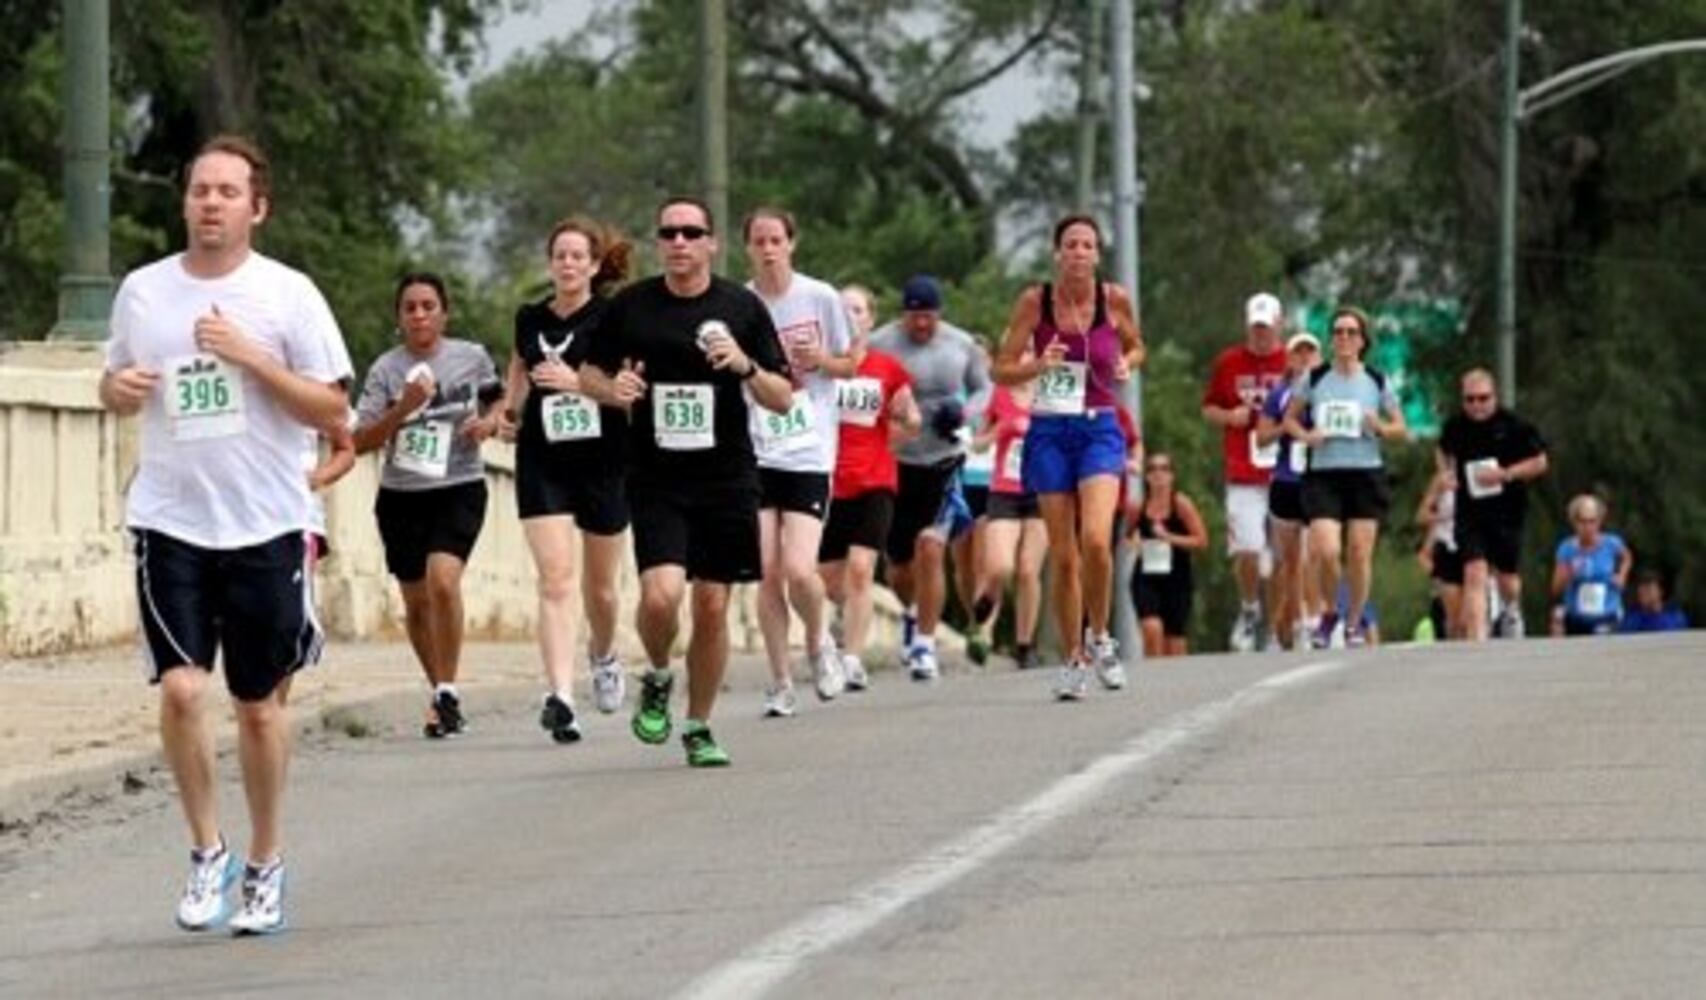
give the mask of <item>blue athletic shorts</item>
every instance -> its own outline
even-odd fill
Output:
[[[1022,482],[1025,490],[1039,494],[1075,492],[1081,480],[1100,475],[1120,476],[1124,474],[1126,450],[1125,441],[1116,416],[1111,410],[1098,410],[1092,416],[1033,415],[1025,440],[1022,462]]]

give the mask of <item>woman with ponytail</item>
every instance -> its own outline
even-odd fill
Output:
[[[613,290],[628,276],[630,244],[608,227],[584,218],[569,218],[553,227],[545,244],[552,291],[542,299],[522,305],[515,316],[515,342],[507,374],[506,431],[516,438],[516,488],[520,519],[538,571],[538,631],[547,687],[539,723],[557,743],[575,743],[581,736],[572,699],[577,619],[583,610],[590,629],[588,648],[595,702],[602,713],[616,712],[624,701],[625,675],[614,649],[617,602],[616,576],[629,517],[623,481],[626,414],[582,395],[576,368],[586,356],[593,330]],[[579,529],[581,610],[573,607],[577,556],[573,535]]]

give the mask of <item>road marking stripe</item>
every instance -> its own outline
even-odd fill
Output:
[[[840,948],[909,906],[944,889],[1050,825],[1087,806],[1110,785],[1138,771],[1174,749],[1279,697],[1283,693],[1344,669],[1344,661],[1324,661],[1305,665],[1261,680],[1225,698],[1182,713],[1133,738],[1117,750],[1054,783],[1032,799],[1003,812],[964,835],[934,849],[907,866],[856,891],[850,898],[815,910],[690,983],[678,996],[685,1000],[751,1000],[782,983],[818,955]]]

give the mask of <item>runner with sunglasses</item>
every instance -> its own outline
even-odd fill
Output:
[[[1360,310],[1342,306],[1331,317],[1332,364],[1318,367],[1296,382],[1286,411],[1285,432],[1310,447],[1309,469],[1304,478],[1303,507],[1309,519],[1309,543],[1318,562],[1322,595],[1338,595],[1341,575],[1348,578],[1349,594],[1344,613],[1331,609],[1323,615],[1314,640],[1318,647],[1337,645],[1338,627],[1343,624],[1345,645],[1359,648],[1367,643],[1363,614],[1370,593],[1373,557],[1381,519],[1390,503],[1380,442],[1408,435],[1401,407],[1385,377],[1362,362],[1373,342],[1368,319]]]
[[[1170,454],[1156,451],[1145,461],[1145,494],[1134,523],[1126,530],[1140,539],[1140,550],[1130,583],[1142,630],[1145,658],[1181,656],[1188,654],[1188,631],[1194,597],[1191,552],[1206,550],[1209,540],[1206,526],[1193,500],[1175,488],[1175,472]]]
[[[652,668],[644,677],[630,728],[642,743],[662,744],[673,730],[669,704],[673,683],[670,662],[683,602],[691,589],[691,635],[685,652],[689,683],[687,715],[680,734],[689,767],[728,766],[730,759],[708,728],[729,655],[728,621],[731,585],[760,579],[759,478],[750,428],[750,410],[754,405],[776,414],[787,414],[795,401],[786,360],[768,309],[756,294],[711,272],[717,245],[710,209],[698,199],[673,196],[659,206],[655,233],[663,275],[635,282],[616,296],[591,333],[592,347],[579,372],[585,391],[605,404],[629,409],[627,484],[641,594],[635,623]]]
[[[1484,640],[1489,634],[1487,585],[1490,567],[1496,575],[1498,596],[1502,605],[1498,633],[1505,638],[1520,638],[1524,631],[1521,607],[1520,549],[1527,502],[1527,484],[1546,474],[1549,464],[1545,443],[1536,428],[1498,404],[1493,374],[1478,367],[1461,377],[1462,411],[1448,420],[1440,432],[1437,455],[1439,466],[1452,472],[1457,489],[1454,532],[1463,567],[1462,619],[1463,637],[1473,640]]]

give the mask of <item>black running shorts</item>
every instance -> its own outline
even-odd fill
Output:
[[[516,493],[519,516],[522,520],[550,516],[572,515],[578,528],[591,534],[605,536],[618,535],[628,527],[629,515],[626,501],[623,470],[619,466],[593,467],[557,458],[548,450],[518,449],[516,460]]]
[[[1447,547],[1443,542],[1435,541],[1431,547],[1432,571],[1431,575],[1433,579],[1447,585],[1463,585],[1463,560],[1461,550]]]
[[[832,500],[828,520],[820,543],[819,562],[836,562],[846,559],[851,548],[856,546],[880,552],[887,539],[895,508],[895,494],[887,490],[873,490],[850,498]]]
[[[1182,582],[1170,575],[1145,575],[1139,571],[1132,574],[1131,590],[1138,619],[1160,618],[1164,636],[1170,638],[1185,638],[1188,634],[1188,627],[1193,605],[1193,588],[1188,578]]]
[[[1328,470],[1312,470],[1306,474],[1303,484],[1303,509],[1310,521],[1327,520],[1343,522],[1361,520],[1381,520],[1390,504],[1384,469],[1332,469]]]
[[[986,485],[966,485],[962,483],[961,491],[974,520],[987,517],[990,500],[992,493],[990,487]]]
[[[151,683],[158,683],[167,670],[190,665],[211,671],[219,653],[228,690],[239,701],[253,702],[268,698],[285,678],[317,660],[325,638],[312,608],[308,554],[303,532],[291,532],[256,545],[230,550],[208,550],[154,530],[134,532],[138,597]]]
[[[1276,520],[1289,523],[1306,523],[1303,505],[1303,490],[1301,481],[1283,481],[1275,480],[1269,486],[1269,513]]]
[[[934,524],[942,510],[952,478],[957,474],[961,460],[954,458],[940,464],[926,466],[901,463],[898,468],[898,490],[893,517],[886,546],[889,563],[896,565],[908,565],[912,560],[919,534]]]
[[[759,492],[755,484],[645,483],[629,479],[628,488],[636,562],[640,573],[659,565],[682,565],[689,579],[725,583],[751,582],[760,579]]]
[[[830,474],[781,470],[759,467],[758,472],[760,483],[760,509],[805,514],[823,521],[829,503],[830,493]]]
[[[1016,520],[1039,519],[1041,515],[1037,496],[1033,493],[1012,493],[992,492],[989,497],[987,516],[990,520]]]
[[[1477,517],[1460,509],[1454,521],[1454,536],[1464,565],[1483,559],[1501,573],[1512,574],[1519,572],[1522,534],[1522,521],[1516,518]]]
[[[482,529],[487,503],[487,489],[483,479],[444,487],[415,491],[406,491],[380,488],[375,504],[375,513],[389,572],[402,583],[413,583],[424,579],[429,554],[447,552],[466,563],[474,548]]]

